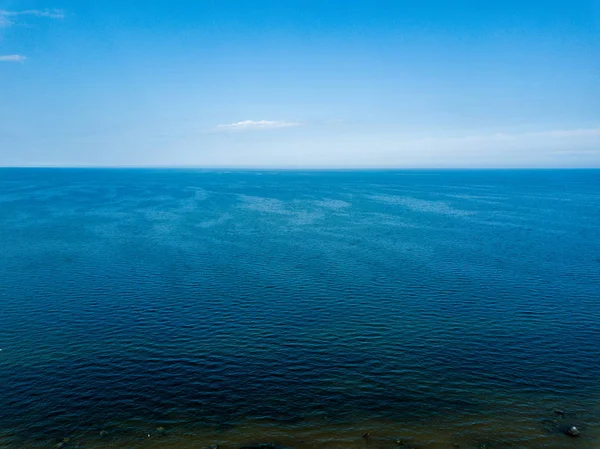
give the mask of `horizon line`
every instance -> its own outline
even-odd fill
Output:
[[[315,167],[311,166],[305,167],[281,166],[217,166],[173,165],[33,165],[29,166],[9,165],[0,165],[0,170],[5,169],[55,169],[59,170],[64,169],[79,169],[86,170],[101,169],[108,170],[113,169],[117,170],[121,169],[158,170],[170,169],[185,170],[205,170],[207,171],[218,170],[251,171],[427,171],[450,171],[454,170],[467,171],[500,170],[500,171],[519,170],[600,170],[600,166],[584,167],[580,166],[566,167],[538,166],[500,166],[496,167],[484,166],[457,166],[453,167],[427,166],[405,166],[383,167],[379,166],[365,167],[341,167],[331,166]]]

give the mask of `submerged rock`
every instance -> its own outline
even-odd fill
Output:
[[[579,437],[580,435],[580,431],[574,426],[572,426],[565,430],[565,434],[572,437]]]

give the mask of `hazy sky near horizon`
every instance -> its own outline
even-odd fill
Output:
[[[600,0],[486,0],[387,0],[204,0],[190,1],[144,0],[0,0],[0,166],[218,166],[241,167],[600,167]]]

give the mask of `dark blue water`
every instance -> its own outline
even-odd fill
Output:
[[[287,447],[396,447],[398,437],[419,448],[467,447],[599,447],[600,435],[600,171],[221,172],[172,170],[84,170],[2,169],[0,181],[0,447],[117,447],[196,448],[213,444],[234,448],[252,443],[275,442]],[[562,434],[572,424],[583,432],[577,440]]]

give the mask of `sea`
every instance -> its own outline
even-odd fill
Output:
[[[272,171],[153,169],[14,169],[0,169],[0,448],[159,448],[163,449],[382,448],[561,448],[596,449],[600,447],[600,170]],[[574,425],[581,434],[575,438],[564,433]]]

